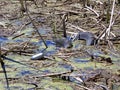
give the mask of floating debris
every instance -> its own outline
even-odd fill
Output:
[[[44,53],[38,53],[40,54],[36,54],[31,57],[31,60],[36,60],[44,58]]]

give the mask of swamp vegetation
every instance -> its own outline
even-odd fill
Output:
[[[120,90],[120,28],[120,0],[0,0],[0,61],[1,65],[0,72],[0,90]]]

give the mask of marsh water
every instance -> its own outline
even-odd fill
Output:
[[[33,2],[28,1],[28,7],[32,13],[31,16],[35,23],[39,32],[42,36],[48,48],[47,48],[33,25],[30,20],[27,16],[21,17],[20,12],[16,12],[20,9],[20,2],[12,0],[8,1],[0,0],[1,7],[0,18],[0,35],[1,51],[1,55],[4,55],[5,57],[1,57],[4,62],[9,83],[10,90],[85,90],[83,89],[91,90],[95,89],[96,90],[104,90],[103,87],[105,87],[109,90],[119,90],[120,88],[120,49],[120,44],[114,44],[115,49],[109,47],[107,44],[103,45],[93,45],[87,46],[85,40],[76,40],[72,42],[73,46],[70,48],[58,47],[57,48],[52,36],[56,36],[59,38],[63,37],[63,30],[59,13],[61,14],[65,12],[77,13],[77,15],[72,14],[68,16],[69,20],[67,22],[83,28],[84,29],[94,33],[99,30],[101,30],[101,26],[98,25],[94,26],[97,23],[92,20],[90,22],[90,15],[96,18],[90,11],[86,11],[87,17],[85,18],[83,17],[84,13],[81,8],[79,8],[81,10],[81,14],[80,14],[71,10],[78,11],[78,7],[82,7],[81,6],[81,3],[77,3],[73,1],[73,3],[69,5],[69,4],[61,6],[63,3],[63,1],[55,3],[54,4],[55,0],[48,0],[48,3],[46,7],[38,8],[34,8],[36,7]],[[0,86],[1,90],[7,90],[6,78],[5,80],[3,69],[1,67],[0,72]],[[69,38],[71,33],[75,33],[80,31],[74,28],[67,27],[67,34]],[[119,31],[118,34],[116,30],[120,31],[119,23],[119,19],[117,19],[118,23],[113,27],[114,33],[119,35]],[[43,57],[36,60],[31,60],[32,56],[39,54],[40,53],[44,53]],[[104,20],[102,23],[107,26],[107,22],[106,24]],[[58,7],[54,6],[58,3]],[[100,8],[95,5],[98,10]],[[94,2],[91,0],[91,5]],[[119,9],[119,5],[116,9]],[[56,28],[56,31],[52,30]],[[55,10],[54,12],[53,7]]]

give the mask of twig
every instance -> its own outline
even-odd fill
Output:
[[[74,32],[67,31],[67,33],[72,35],[73,34],[78,34]]]
[[[18,45],[15,45],[9,49],[5,49],[5,52],[0,55],[3,56],[10,52],[13,52],[14,50],[15,49],[23,45],[25,45],[23,44],[27,42],[23,42]]]
[[[66,15],[65,13],[62,18],[63,28],[63,35],[66,39],[67,38],[66,27],[66,20],[65,20],[67,16]]]
[[[109,90],[107,86],[96,83],[94,84],[103,88],[103,90]]]
[[[118,12],[118,14],[115,18],[112,23],[112,26],[114,24],[116,19],[120,16],[120,12]],[[98,39],[102,39],[102,35],[107,31],[105,30],[99,35]],[[111,35],[113,35],[115,37],[117,36],[113,33],[111,32],[110,31]],[[105,29],[106,29],[106,28],[105,27]]]
[[[81,14],[80,13],[80,12],[73,10],[69,10],[63,9],[65,10],[57,9],[55,10],[60,11],[62,12],[57,14],[64,14],[69,13],[75,15]]]
[[[65,76],[78,77],[83,76],[87,76],[89,74],[77,74],[67,73],[69,74],[64,74],[61,76]]]
[[[28,10],[26,11],[27,15],[31,21],[31,22],[33,25],[37,33],[38,33],[39,36],[39,35],[43,42],[46,48],[46,49],[49,47],[47,45],[45,41],[39,32],[39,30],[37,28],[28,11]],[[25,3],[26,4],[26,3]],[[26,6],[27,6],[27,5]]]
[[[30,21],[25,23],[19,28],[19,32],[20,31],[26,26],[30,24],[31,22]]]
[[[96,14],[98,18],[100,16],[95,10],[87,6],[86,7],[85,5],[86,9],[88,9]]]
[[[86,32],[88,30],[85,30],[79,27],[69,23],[67,23],[69,29],[69,27],[70,27],[80,30],[78,31]]]
[[[17,38],[25,34],[26,33],[22,33],[13,37],[11,38],[13,39]]]
[[[40,71],[40,72],[42,71],[38,69],[34,67],[20,62],[12,59],[5,56],[0,56],[4,59],[15,63],[17,63],[24,66],[31,68],[39,72]]]
[[[77,84],[75,85],[85,89],[86,90],[92,90],[94,89],[90,89],[86,87],[79,84]]]
[[[103,34],[100,38],[101,40],[104,36],[105,38],[106,33],[109,38],[111,28],[113,24],[112,20],[113,22],[113,17],[115,4],[115,0],[113,2],[113,5],[111,13],[110,22],[109,26],[106,31],[104,34],[103,32]]]
[[[65,71],[67,72],[62,72],[54,73],[50,73],[42,75],[40,75],[37,73],[38,74],[34,74],[30,77],[48,77],[57,76],[61,76],[63,74],[71,73],[71,71]]]
[[[3,70],[6,81],[7,87],[8,90],[10,90],[8,79],[7,74],[5,67],[5,65],[1,56],[1,41],[0,43],[0,60],[1,66]]]
[[[112,26],[114,24],[116,19],[120,16],[120,12],[118,12],[118,14],[115,18],[112,23]]]

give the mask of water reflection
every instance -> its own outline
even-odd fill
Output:
[[[85,63],[90,62],[90,60],[78,58],[74,58],[74,62],[77,63]]]
[[[0,36],[0,43],[2,43],[8,40],[6,37]]]

